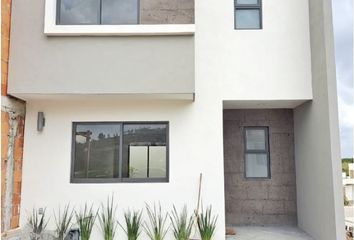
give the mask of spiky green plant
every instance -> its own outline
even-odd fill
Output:
[[[107,203],[105,207],[102,203],[101,206],[101,211],[98,217],[100,223],[101,231],[102,231],[104,240],[113,240],[116,233],[117,223],[115,219],[115,215],[117,207],[114,203],[114,200],[112,195],[111,200],[107,197]]]
[[[45,229],[48,223],[48,220],[45,219],[45,215],[46,209],[43,210],[42,214],[39,214],[37,209],[33,208],[32,210],[32,214],[27,218],[27,223],[30,229],[30,239],[32,240],[36,240],[40,239],[41,235]]]
[[[64,206],[63,214],[61,211],[60,206],[58,212],[58,216],[54,213],[55,222],[56,228],[55,232],[56,234],[56,238],[59,240],[64,240],[65,237],[72,223],[71,223],[74,216],[74,211],[73,207],[70,211],[70,204],[68,204]]]
[[[77,223],[79,227],[80,232],[81,240],[89,240],[97,215],[97,210],[96,213],[93,209],[93,204],[89,209],[86,203],[83,211],[81,208],[80,212],[75,212]]]
[[[193,224],[193,218],[192,216],[188,217],[187,207],[185,206],[184,206],[182,211],[179,215],[175,207],[173,205],[173,209],[170,215],[169,214],[172,225],[173,235],[175,240],[189,240],[189,239],[191,235]]]
[[[132,212],[128,210],[128,211],[124,213],[124,216],[126,227],[125,229],[119,222],[119,224],[126,234],[128,238],[128,240],[137,240],[141,232],[142,218],[142,211],[134,211]]]
[[[149,225],[146,221],[143,227],[150,240],[163,240],[165,237],[167,233],[168,229],[168,227],[166,227],[167,214],[163,214],[161,209],[161,205],[159,204],[158,210],[155,205],[155,203],[153,209],[147,204],[146,203],[146,208],[148,216],[149,221]]]
[[[204,211],[202,208],[202,212],[198,215],[197,220],[198,229],[200,234],[201,240],[211,240],[214,234],[216,226],[217,218],[217,216],[213,216],[212,213],[212,207],[210,206]]]

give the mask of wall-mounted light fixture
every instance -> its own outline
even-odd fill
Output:
[[[40,131],[40,133],[43,129],[45,125],[45,121],[44,114],[43,112],[38,112],[37,121],[37,131]]]

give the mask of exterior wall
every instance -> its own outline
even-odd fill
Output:
[[[23,166],[23,188],[21,208],[21,226],[26,226],[26,212],[35,207],[47,207],[47,214],[52,216],[47,229],[53,229],[54,223],[53,210],[69,202],[78,210],[86,203],[94,203],[95,207],[99,207],[101,202],[105,202],[107,197],[113,193],[118,204],[118,210],[119,222],[123,221],[123,212],[129,208],[140,209],[144,207],[146,203],[160,202],[164,211],[170,211],[174,203],[179,210],[186,203],[190,214],[196,208],[198,195],[199,174],[203,172],[202,193],[202,199],[204,207],[212,203],[213,212],[218,215],[218,223],[215,239],[224,239],[224,186],[222,152],[222,105],[206,99],[202,102],[178,101],[147,100],[143,99],[123,100],[118,97],[113,100],[104,100],[98,97],[94,98],[87,96],[80,100],[73,101],[67,100],[55,101],[47,100],[29,101],[27,105],[24,154],[25,158]],[[169,149],[170,181],[166,183],[127,183],[105,184],[70,184],[72,121],[169,121]],[[41,133],[36,131],[37,111],[43,111],[46,119],[46,125]],[[93,239],[101,239],[99,228],[95,228]],[[118,237],[123,237],[123,230],[118,227]],[[169,232],[167,240],[173,239]],[[149,239],[143,234],[141,240]],[[147,220],[146,211],[143,218]]]
[[[298,223],[300,227],[316,239],[327,240],[338,239],[345,239],[344,228],[343,195],[341,171],[341,160],[340,156],[336,83],[335,74],[334,51],[331,6],[331,0],[310,0],[310,7],[311,42],[312,62],[312,71],[313,101],[304,104],[298,107],[294,111],[295,149],[295,156],[297,179],[297,191]]]
[[[140,23],[143,24],[190,24],[194,23],[194,0],[140,0]]]
[[[333,68],[326,69],[326,63],[319,61],[328,58],[322,54],[331,55],[323,45],[331,47],[330,39],[324,45],[322,37],[331,33],[331,29],[323,30],[323,21],[330,22],[328,0],[322,6],[321,0],[285,0],[263,1],[263,30],[234,30],[234,1],[222,3],[211,0],[197,1],[195,5],[196,25],[196,36],[139,37],[47,37],[43,34],[44,2],[39,0],[14,1],[13,41],[11,45],[10,93],[17,95],[24,94],[44,95],[41,101],[30,99],[25,134],[23,189],[21,213],[34,207],[48,207],[48,213],[58,206],[58,199],[81,207],[89,198],[96,206],[113,192],[118,196],[121,212],[129,207],[140,208],[147,202],[160,201],[165,209],[186,203],[191,211],[196,204],[199,172],[203,172],[203,204],[213,204],[213,209],[219,216],[215,239],[224,239],[224,204],[222,100],[242,100],[267,101],[310,100],[314,95],[314,101],[303,105],[295,110],[295,133],[297,184],[297,199],[299,226],[317,239],[344,239],[340,230],[343,217],[339,208],[343,201],[338,186],[336,158],[338,154],[336,144],[337,133],[334,94]],[[71,121],[121,121],[125,120],[170,121],[170,183],[132,184],[70,184]],[[99,96],[92,97],[83,94],[148,93],[194,93],[194,80],[196,88],[196,102],[172,101],[128,100],[117,97],[106,102]],[[37,111],[45,111],[47,122],[44,132],[38,133],[35,128]],[[45,96],[60,94],[77,94],[82,96],[75,100],[48,100]],[[26,216],[21,214],[21,226],[25,226]],[[99,236],[96,228],[93,238]],[[324,163],[323,168],[313,171]],[[322,9],[326,12],[323,20]],[[53,219],[48,227],[53,227]],[[310,48],[310,29],[312,48]],[[308,24],[311,16],[311,28]],[[310,17],[308,9],[310,1]],[[332,79],[326,78],[328,73]]]
[[[196,27],[195,39],[196,71],[196,98],[201,97],[202,92],[218,101],[227,100],[312,100],[311,72],[311,61],[310,46],[308,0],[282,0],[262,1],[263,13],[263,30],[234,30],[234,1],[226,1],[222,2],[211,0],[195,1]]]
[[[290,109],[264,109],[260,110],[224,110],[224,152],[225,184],[226,225],[293,225],[297,223],[296,208],[296,185],[294,151],[294,142],[293,111]],[[244,152],[244,137],[243,126],[269,126],[270,168],[271,179],[263,180],[249,180],[245,179]]]
[[[76,37],[47,37],[44,33],[44,14],[45,0],[26,0],[24,1],[15,1],[13,7],[11,54],[11,65],[9,71],[9,93],[18,96],[22,94],[105,94],[174,93],[194,93],[194,36],[146,36],[124,37],[110,36],[99,37],[95,36],[87,37],[80,36]]]
[[[8,70],[9,54],[10,32],[11,6],[11,0],[3,0],[1,3],[1,18],[2,30],[1,41],[1,67],[2,71],[1,80],[1,232],[4,232],[10,229],[15,228],[19,225],[20,203],[21,195],[22,161],[24,123],[24,103],[13,98],[7,95]]]

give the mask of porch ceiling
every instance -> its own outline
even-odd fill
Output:
[[[224,100],[223,103],[223,109],[257,109],[276,108],[287,108],[292,109],[308,101],[310,101],[310,99],[299,99],[297,100]]]

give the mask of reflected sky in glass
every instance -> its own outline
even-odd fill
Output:
[[[102,0],[102,24],[137,24],[138,22],[138,0]]]
[[[237,0],[237,4],[250,4],[248,5],[253,4],[258,4],[258,0]]]
[[[257,9],[237,9],[236,12],[236,20],[235,18],[236,24],[236,28],[241,29],[256,29],[260,28],[260,11]]]
[[[99,24],[100,20],[100,15],[99,11],[100,7],[100,0],[61,0],[60,13],[60,24]]]
[[[60,0],[60,9],[59,24],[68,25],[93,24],[91,25],[106,24],[138,24],[138,20],[139,16],[138,11],[138,0]]]

